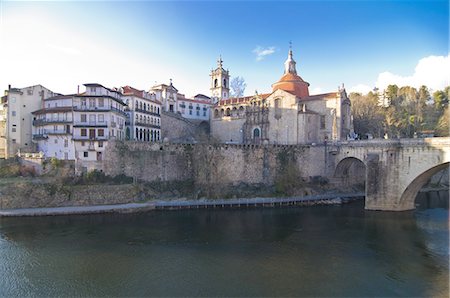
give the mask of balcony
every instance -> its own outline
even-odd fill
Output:
[[[160,117],[160,114],[149,111],[143,109],[137,108],[135,108],[135,111],[138,112],[148,114],[153,116]]]
[[[41,140],[48,139],[48,135],[44,134],[33,134],[32,137],[32,139],[36,141]]]
[[[36,119],[35,121],[34,119],[32,124],[35,126],[41,126],[49,124],[53,124],[68,123],[72,123],[72,120],[64,119]]]
[[[109,139],[105,136],[96,136],[92,137],[88,136],[75,135],[71,138],[75,141],[106,141]]]
[[[75,111],[91,111],[95,112],[97,111],[102,112],[109,111],[111,110],[109,106],[98,107],[98,106],[87,106],[81,105],[83,106],[74,106],[73,109]]]
[[[153,128],[160,129],[160,126],[158,125],[147,123],[139,121],[135,121],[134,125],[137,126],[141,126]]]
[[[44,132],[47,134],[50,135],[60,135],[71,134],[71,131],[69,130],[49,130]]]
[[[85,121],[87,122],[76,121],[78,122],[74,122],[73,126],[76,127],[102,127],[106,128],[108,126],[108,122],[106,121],[101,122],[95,121]]]
[[[117,108],[113,107],[111,107],[111,111],[117,112],[117,113],[121,114],[121,115],[126,117],[127,116],[126,112]]]

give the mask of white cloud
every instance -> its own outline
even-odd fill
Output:
[[[52,44],[48,44],[47,47],[51,49],[55,50],[68,55],[79,55],[81,54],[80,50],[76,49],[77,48],[66,47],[58,45]]]
[[[430,56],[420,59],[417,65],[416,65],[414,73],[410,76],[403,76],[392,73],[388,71],[379,74],[375,85],[382,90],[391,84],[395,84],[399,86],[412,86],[418,88],[422,85],[425,85],[434,90],[441,90],[450,84],[450,55],[445,56]]]
[[[252,52],[256,54],[256,61],[260,61],[264,59],[266,55],[267,56],[273,54],[275,51],[275,47],[270,47],[264,48],[260,46],[257,46]]]
[[[350,87],[348,91],[350,92],[354,92],[363,94],[367,94],[368,92],[373,90],[374,89],[369,86],[364,84],[359,84],[355,86]]]

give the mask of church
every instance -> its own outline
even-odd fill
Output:
[[[210,119],[211,135],[219,141],[224,143],[239,144],[280,144],[289,145],[319,143],[327,141],[334,141],[345,140],[353,131],[350,102],[343,85],[335,92],[313,95],[309,95],[309,83],[305,81],[298,75],[292,49],[290,49],[284,65],[284,73],[279,80],[272,85],[272,92],[237,98],[229,98],[229,71],[224,69],[222,59],[218,60],[217,68],[211,71],[211,94],[216,103],[211,109],[212,114]]]

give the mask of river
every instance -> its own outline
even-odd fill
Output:
[[[416,201],[419,205],[415,212],[384,212],[364,211],[362,201],[340,206],[295,207],[206,210],[157,211],[138,214],[116,214],[27,218],[0,218],[0,296],[231,296],[398,296],[449,297],[449,202],[448,191],[422,194]]]

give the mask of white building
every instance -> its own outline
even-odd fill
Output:
[[[128,116],[126,124],[126,139],[147,142],[159,142],[161,139],[161,111],[162,105],[156,98],[156,94],[147,92],[142,90],[138,90],[129,86],[125,86],[120,89],[123,93],[123,98],[127,105],[126,111]]]
[[[37,145],[37,150],[43,152],[45,157],[54,157],[58,159],[71,160],[75,160],[75,148],[72,136],[73,130],[73,101],[74,95],[58,95],[43,100],[43,108],[32,112],[33,118],[33,140]]]
[[[178,111],[182,117],[189,119],[200,120],[205,120],[209,121],[210,117],[210,112],[212,104],[211,102],[211,98],[201,94],[196,95],[193,99],[189,99],[179,95],[178,100]]]
[[[178,111],[177,107],[177,103],[178,89],[175,88],[172,83],[171,79],[169,85],[163,84],[156,85],[152,87],[149,91],[149,93],[155,93],[156,97],[156,101],[157,100],[161,102],[163,111],[176,113]]]
[[[126,114],[124,110],[125,104],[119,91],[107,88],[99,84],[85,84],[86,92],[70,95],[59,95],[43,99],[44,106],[40,109],[33,112],[34,119],[33,138],[37,145],[37,150],[44,152],[45,157],[55,157],[59,159],[75,160],[78,166],[86,170],[98,168],[103,156],[108,140],[117,139],[121,140],[125,139],[125,126]]]
[[[4,142],[0,142],[0,149],[4,152],[1,156],[8,158],[14,157],[18,151],[34,151],[34,145],[32,141],[32,112],[42,108],[43,99],[55,95],[52,91],[40,85],[36,85],[24,88],[12,88],[9,86],[1,100],[0,106],[1,104],[2,116],[0,119],[0,131],[3,127],[3,138]],[[2,144],[3,143],[3,148],[1,148]]]

